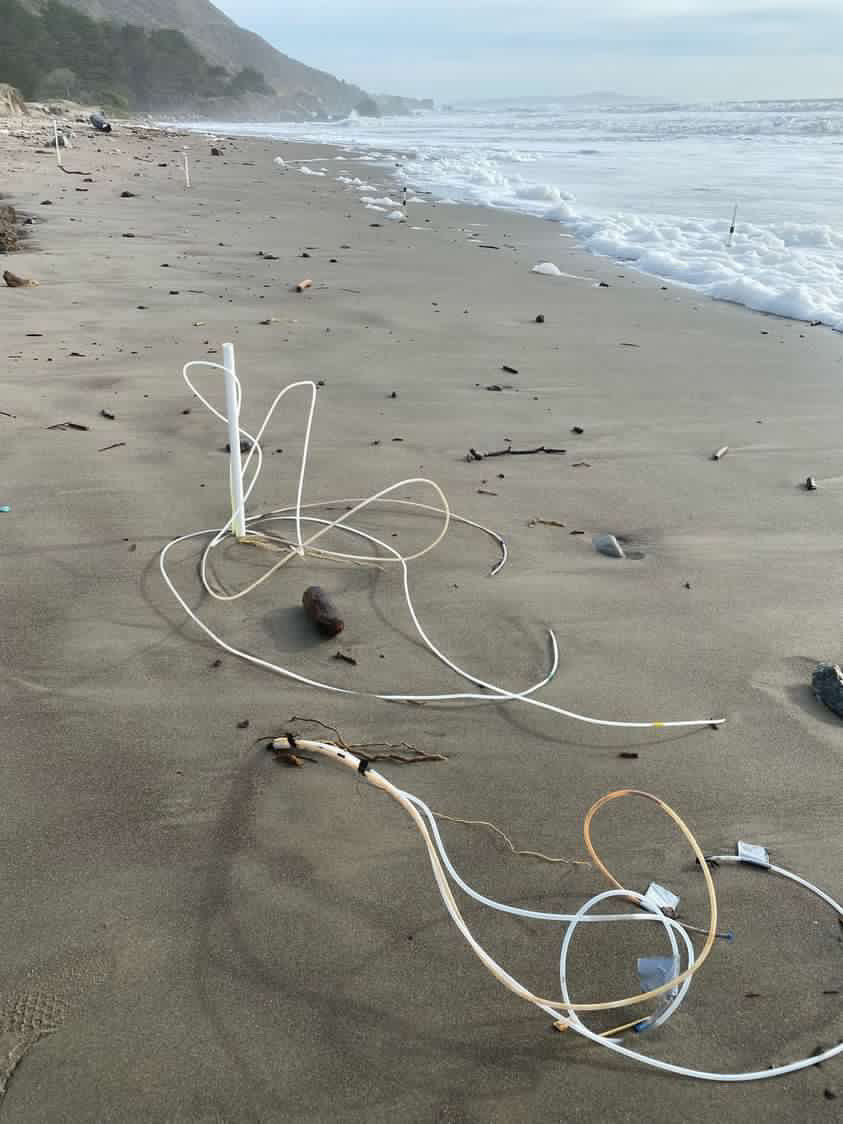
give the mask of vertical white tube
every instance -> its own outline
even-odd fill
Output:
[[[186,150],[184,153],[184,167],[185,187],[190,188],[191,184],[190,177],[189,162],[189,158]]]
[[[59,137],[57,121],[53,118],[54,134],[54,139],[57,163],[61,168],[62,164],[62,159],[59,142]]]
[[[233,520],[232,529],[237,538],[243,538],[246,534],[239,424],[239,410],[237,401],[235,356],[233,344],[228,342],[223,344],[223,360],[225,384],[225,397],[230,451],[229,464],[230,490]]]

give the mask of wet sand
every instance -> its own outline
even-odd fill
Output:
[[[24,250],[1,260],[39,287],[1,290],[0,477],[3,588],[0,975],[0,1058],[24,1051],[0,1105],[2,1121],[425,1121],[452,1124],[533,1120],[827,1120],[836,1110],[825,1089],[843,1095],[839,1063],[751,1086],[708,1085],[658,1074],[550,1029],[549,1021],[488,977],[444,914],[419,836],[397,805],[327,763],[283,769],[263,747],[267,737],[317,717],[354,742],[407,742],[448,762],[378,768],[449,816],[495,821],[523,848],[583,859],[582,816],[603,792],[627,786],[654,791],[684,815],[706,852],[732,849],[737,838],[768,845],[775,860],[840,896],[840,720],[813,700],[809,679],[816,661],[839,661],[843,468],[840,437],[841,336],[708,301],[579,251],[553,224],[476,208],[412,203],[407,224],[369,210],[335,177],[345,170],[389,190],[385,173],[321,149],[239,140],[214,159],[205,139],[116,131],[109,139],[80,135],[64,162],[92,178],[64,175],[29,142],[0,138],[6,200],[39,219]],[[727,717],[720,731],[614,730],[580,724],[519,704],[412,707],[317,691],[265,673],[219,651],[180,611],[158,575],[158,552],[170,538],[226,520],[226,432],[187,391],[179,372],[188,359],[219,360],[222,340],[233,340],[245,389],[244,423],[257,424],[278,388],[292,379],[322,379],[305,499],[362,496],[410,476],[435,478],[458,513],[496,528],[509,542],[509,565],[489,579],[496,549],[481,533],[459,526],[409,573],[421,621],[449,656],[483,678],[520,690],[546,672],[548,626],[560,639],[560,671],[539,697],[575,712],[623,721]],[[657,1057],[709,1070],[765,1069],[839,1040],[840,927],[829,910],[794,886],[747,868],[717,871],[721,921],[736,939],[718,943],[680,1011],[662,1030],[628,1043]],[[417,642],[395,572],[296,561],[251,597],[222,608],[199,595],[196,548],[182,548],[173,570],[195,606],[231,640],[310,677],[365,691],[438,693],[465,686]],[[596,842],[617,878],[640,891],[653,879],[681,894],[683,918],[705,925],[704,884],[683,841],[655,811],[629,800],[600,813]],[[573,909],[606,886],[596,872],[515,859],[490,832],[448,824],[442,830],[459,871],[482,892],[547,911]],[[653,926],[593,926],[577,935],[568,970],[573,998],[587,1002],[637,992],[636,957],[665,951]],[[557,995],[559,928],[503,918],[466,901],[464,914],[497,959],[532,988]],[[253,511],[293,502],[304,412],[298,402],[276,418]],[[303,588],[318,582],[337,597],[347,624],[337,642],[318,639],[299,610]],[[432,537],[435,519],[386,511],[360,521],[407,553]],[[466,462],[466,451],[504,448],[564,447],[568,453]],[[263,560],[244,548],[224,552],[228,580],[253,578]],[[592,534],[616,533],[641,560],[610,560],[592,550]],[[271,159],[280,152],[328,175],[281,174]],[[548,259],[576,278],[536,277],[530,267]],[[183,189],[182,145],[190,149],[194,187]]]

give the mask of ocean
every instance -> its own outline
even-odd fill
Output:
[[[558,234],[574,238],[591,251],[722,300],[843,330],[843,99],[679,104],[616,103],[592,105],[533,99],[526,101],[482,103],[412,116],[319,123],[190,124],[199,130],[329,143],[381,167],[376,195],[400,198],[400,186],[431,192],[441,201],[470,202],[539,216],[558,226]],[[309,170],[340,177],[341,172],[317,160]],[[547,260],[553,260],[554,243],[548,238]],[[736,204],[735,234],[729,233]]]

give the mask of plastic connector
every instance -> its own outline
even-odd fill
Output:
[[[737,855],[740,861],[752,865],[758,866],[764,869],[770,869],[771,863],[767,849],[761,845],[754,844],[738,841],[737,846]]]
[[[667,916],[675,916],[680,901],[679,897],[666,888],[654,882],[650,882],[643,899],[649,904],[654,906]]]

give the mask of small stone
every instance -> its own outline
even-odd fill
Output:
[[[210,151],[210,155],[214,157],[218,157],[222,156],[221,150],[217,147],[211,147]]]
[[[592,542],[596,551],[606,556],[621,559],[625,558],[625,554],[620,544],[615,536],[611,534],[604,535],[596,535],[592,537]]]
[[[125,190],[121,192],[120,198],[132,198],[136,197],[136,193],[129,190]]]
[[[843,719],[843,672],[839,665],[825,664],[819,664],[812,675],[812,685],[816,698]]]
[[[538,314],[535,319],[535,323],[540,324],[545,323],[545,316],[542,314]]]
[[[246,729],[249,727],[250,723],[249,719],[243,719],[237,723],[237,729]]]
[[[807,476],[805,483],[805,489],[809,491],[817,490],[817,486],[815,478],[811,476]]]
[[[605,288],[606,288],[610,287],[608,282],[603,281],[599,282],[598,287]]]
[[[392,399],[396,399],[397,397],[397,393],[398,392],[392,391],[389,397]]]
[[[584,432],[584,428],[578,425],[572,426],[571,432],[578,435],[582,435]]]

